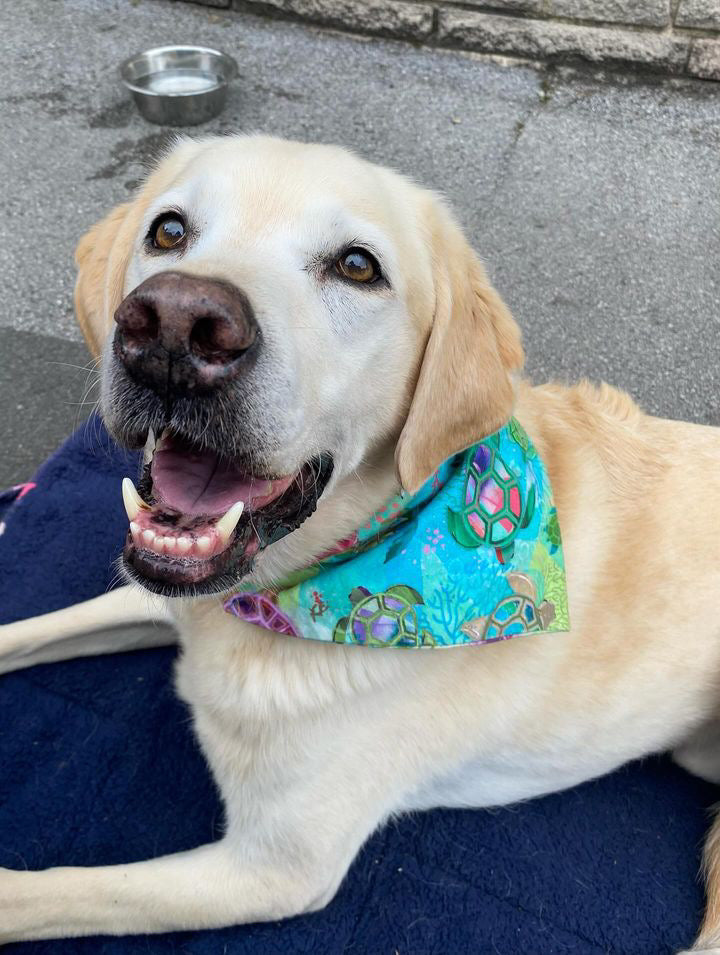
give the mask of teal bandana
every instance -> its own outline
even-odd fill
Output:
[[[301,570],[272,591],[237,593],[224,603],[225,610],[246,621],[283,634],[317,640],[374,647],[432,648],[484,644],[524,634],[569,630],[565,572],[559,525],[547,471],[526,433],[514,418],[505,428],[444,463],[417,494],[397,494],[363,526],[306,569]]]

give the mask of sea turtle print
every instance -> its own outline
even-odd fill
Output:
[[[414,605],[423,603],[423,598],[414,588],[399,583],[382,592],[373,594],[365,587],[355,587],[348,596],[354,607],[349,617],[344,617],[337,622],[333,639],[339,643],[354,643],[372,647],[407,646],[433,646],[435,641],[431,633],[426,630],[421,630]]]
[[[545,532],[550,545],[549,552],[552,555],[557,551],[561,544],[561,539],[560,526],[556,508],[553,507],[551,511],[545,528]]]
[[[540,631],[546,631],[555,617],[555,607],[547,599],[537,604],[537,589],[533,580],[526,574],[515,572],[507,575],[506,579],[513,593],[500,601],[495,607],[490,615],[476,618],[463,624],[460,629],[464,633],[479,642],[488,642],[507,639],[518,635]]]
[[[525,458],[530,459],[536,457],[537,453],[534,448],[526,431],[515,418],[512,418],[508,424],[508,431],[510,435],[515,442],[521,449]]]
[[[268,591],[257,593],[239,593],[226,603],[225,610],[247,622],[281,634],[298,637],[299,635],[293,623],[287,615],[283,613],[272,599],[272,594]]]
[[[523,487],[518,477],[510,471],[501,457],[494,442],[487,440],[476,447],[468,454],[463,504],[459,511],[448,509],[448,525],[454,539],[461,545],[468,548],[476,548],[482,545],[494,546],[499,561],[504,564],[514,554],[514,541],[519,531],[529,525],[535,510],[535,488],[533,482],[527,482],[527,495],[523,500]]]

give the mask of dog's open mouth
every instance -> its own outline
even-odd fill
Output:
[[[225,459],[211,450],[202,449],[166,432],[148,452],[138,491],[127,478],[123,483],[123,497],[130,524],[123,557],[128,570],[152,591],[169,595],[216,592],[231,586],[251,571],[255,557],[262,548],[297,528],[313,512],[332,472],[332,459],[326,454],[312,459],[293,474],[272,477],[249,473],[246,464]]]

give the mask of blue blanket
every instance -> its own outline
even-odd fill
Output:
[[[559,955],[563,953],[642,955],[669,953],[691,942],[703,906],[698,868],[701,845],[717,790],[677,769],[667,758],[655,757],[564,793],[496,811],[435,811],[397,820],[371,837],[331,904],[323,912],[279,923],[130,939],[91,939],[11,945],[2,951],[27,955],[130,955],[134,953],[183,953],[189,955],[304,953],[315,955],[461,955]],[[0,678],[0,865],[15,868],[128,862],[189,848],[216,838],[222,826],[221,806],[170,681],[174,650],[160,649],[41,666]],[[114,566],[126,529],[119,488],[121,476],[136,473],[136,458],[115,448],[97,419],[91,419],[39,470],[34,487],[4,507],[5,530],[0,539],[0,623],[63,607],[102,593],[117,580]]]

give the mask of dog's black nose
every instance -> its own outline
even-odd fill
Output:
[[[235,379],[246,367],[258,338],[258,329],[249,300],[243,292],[228,282],[167,271],[147,279],[126,297],[115,312],[116,330],[114,342],[115,354],[135,379],[164,394],[170,391],[188,394],[211,391]]]

